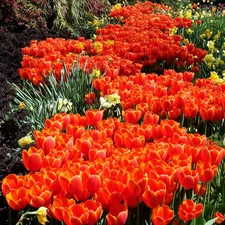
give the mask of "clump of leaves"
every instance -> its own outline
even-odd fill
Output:
[[[46,119],[52,117],[54,114],[62,112],[73,113],[78,113],[84,115],[86,110],[91,107],[93,108],[98,106],[85,103],[85,95],[93,91],[98,98],[99,92],[95,90],[92,84],[92,78],[89,72],[85,73],[85,67],[83,71],[78,64],[73,65],[70,72],[64,67],[61,73],[61,79],[59,82],[55,77],[54,72],[48,76],[45,77],[45,83],[35,86],[29,81],[24,81],[20,87],[14,84],[11,85],[16,89],[17,93],[13,103],[13,108],[17,107],[19,104],[23,103],[26,109],[30,110],[30,115],[29,119],[33,124],[34,129],[42,129],[44,125]]]

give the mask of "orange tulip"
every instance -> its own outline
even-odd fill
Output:
[[[128,132],[123,135],[123,142],[126,148],[130,149],[135,148],[143,147],[145,144],[145,137],[136,133],[135,133]]]
[[[24,187],[25,183],[25,177],[23,176],[19,176],[15,174],[10,174],[6,176],[2,181],[2,183],[1,187],[3,195],[6,196],[7,193],[14,189],[17,189],[21,187]]]
[[[24,165],[26,169],[31,171],[34,172],[40,170],[42,166],[44,155],[44,151],[41,149],[38,150],[38,149],[33,146],[32,146],[27,150],[23,150],[22,153],[22,157]]]
[[[39,208],[42,206],[48,206],[50,203],[52,199],[52,192],[48,186],[44,184],[40,183],[37,183],[30,187],[29,188],[31,189],[27,190],[27,200],[30,205],[35,208]]]
[[[106,217],[107,220],[109,225],[124,225],[126,223],[128,215],[128,210],[127,206],[122,204],[117,204],[119,205],[112,205],[110,208],[110,210]]]
[[[160,180],[160,181],[157,182],[155,179],[149,179],[148,184],[149,186],[143,194],[143,200],[146,205],[151,208],[153,208],[160,205],[163,201],[165,199],[166,193],[166,186],[164,182]]]
[[[27,191],[25,187],[20,187],[17,189],[13,189],[6,194],[6,200],[8,204],[11,208],[15,210],[19,210],[23,209],[27,206],[28,202],[26,195]]]
[[[69,207],[64,209],[63,218],[65,224],[70,225],[82,225],[87,224],[89,214],[87,206],[86,208],[83,203],[79,203],[81,204],[74,204]]]
[[[83,126],[81,126],[69,124],[66,128],[66,133],[69,135],[73,136],[74,140],[74,141],[78,138],[80,138],[85,131],[85,127]]]
[[[184,167],[182,168],[181,169],[179,175],[179,182],[183,188],[184,187],[186,189],[190,189],[194,188],[197,184],[199,180],[199,176],[196,170],[192,170],[188,167]]]
[[[93,201],[95,200],[87,200],[86,202],[85,200],[84,206],[88,209],[89,217],[88,215],[88,220],[86,224],[88,225],[92,225],[97,224],[97,223],[100,218],[102,214],[102,208],[100,203],[98,202]]]
[[[206,162],[198,161],[196,167],[196,171],[198,172],[200,181],[205,183],[209,182],[216,176],[218,169],[216,165],[212,165],[208,162]]]
[[[111,205],[117,205],[121,203],[123,199],[123,193],[122,193],[124,188],[123,184],[121,182],[114,180],[105,180],[105,182],[104,187],[100,188],[100,189],[97,193],[96,200],[100,202],[104,210],[109,210]]]
[[[96,127],[97,123],[97,122],[102,120],[104,111],[102,110],[94,110],[90,109],[92,110],[87,110],[85,116],[86,114],[87,123],[91,126],[92,126]]]
[[[53,214],[54,218],[60,221],[64,220],[63,219],[63,217],[64,209],[69,207],[74,204],[76,204],[75,200],[71,198],[70,199],[65,197],[60,197],[56,196],[55,198],[54,196],[53,202],[50,208],[51,213]]]
[[[55,144],[55,139],[51,136],[47,136],[43,135],[40,133],[37,135],[35,135],[35,140],[36,146],[39,150],[41,147],[44,151],[45,155],[49,154],[52,148],[53,149],[55,147],[56,143]]]
[[[142,114],[141,110],[128,109],[124,111],[123,112],[123,116],[125,121],[129,123],[135,124],[136,123],[140,120]]]
[[[203,204],[195,204],[194,200],[188,199],[184,201],[183,202],[179,207],[178,212],[179,217],[185,222],[192,220],[200,216],[202,213],[204,207]]]
[[[170,209],[168,205],[161,205],[163,206],[158,206],[154,208],[153,208],[152,212],[152,216],[151,219],[154,225],[166,225],[170,223],[174,216],[174,211]]]
[[[159,120],[159,115],[151,113],[152,112],[147,112],[146,114],[145,112],[144,119],[144,124],[149,124],[154,125],[152,124],[157,124]]]

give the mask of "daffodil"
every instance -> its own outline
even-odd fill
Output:
[[[216,40],[220,37],[221,31],[218,30],[217,34],[215,35],[213,39]]]
[[[113,94],[104,96],[105,97],[100,97],[100,100],[101,108],[111,108],[111,107],[116,105],[119,104],[120,104],[120,96],[116,93]]]
[[[23,148],[28,145],[34,142],[34,141],[30,135],[28,135],[18,140],[18,145],[22,148]]]
[[[99,70],[93,69],[91,74],[89,76],[93,78],[97,78],[101,76],[101,71]]]
[[[176,27],[172,27],[174,28],[169,29],[169,35],[172,36],[177,32],[178,28]]]
[[[20,102],[19,104],[19,108],[22,109],[26,108],[25,107],[25,103],[24,102]]]
[[[214,44],[216,43],[213,41],[208,41],[207,44],[207,46],[210,52],[214,52],[215,48]]]
[[[208,39],[211,37],[212,33],[208,28],[205,32],[207,36]]]
[[[214,56],[211,54],[207,54],[204,58],[204,60],[207,64],[210,69],[212,65],[212,64],[215,60]]]
[[[45,223],[49,221],[47,219],[47,215],[48,209],[45,207],[44,206],[40,207],[38,210],[31,212],[27,212],[24,214],[29,215],[36,215],[39,223],[43,225],[47,224]]]
[[[119,3],[115,5],[111,8],[111,12],[115,10],[117,10],[121,8],[123,6]]]
[[[223,79],[219,78],[219,76],[217,72],[213,71],[211,71],[210,74],[210,79],[214,80],[216,83],[220,83],[223,82]]]

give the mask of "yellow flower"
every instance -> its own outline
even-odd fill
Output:
[[[188,10],[184,15],[185,18],[191,19],[192,17],[192,11],[190,10]]]
[[[210,52],[213,52],[215,50],[214,41],[208,41],[207,44],[207,46]]]
[[[210,74],[210,79],[214,80],[216,83],[220,82],[220,79],[217,72],[213,71],[211,71]]]
[[[28,136],[26,136],[18,140],[18,145],[22,148],[34,142],[34,141],[29,134]]]
[[[172,36],[177,32],[178,28],[176,27],[172,27],[174,28],[169,29],[169,35]]]
[[[101,75],[101,71],[99,70],[93,69],[91,74],[90,75],[92,78],[96,78],[100,76]]]
[[[219,58],[217,59],[216,59],[215,63],[217,66],[220,65],[224,65],[224,61]]]
[[[111,107],[116,105],[119,104],[120,104],[120,96],[116,93],[113,94],[104,96],[105,97],[100,97],[100,101],[102,109],[103,108],[111,108]]]
[[[24,102],[20,102],[19,104],[19,108],[22,109],[26,108],[25,107],[25,103]]]
[[[189,43],[189,40],[188,39],[184,39],[183,41],[185,45]]]
[[[225,79],[225,70],[223,70],[222,73],[223,78]]]
[[[111,12],[115,10],[117,10],[121,8],[123,6],[119,3],[115,5],[111,8]]]
[[[98,54],[101,53],[102,49],[103,51],[103,47],[102,43],[98,42],[95,42],[93,46],[94,46],[94,47],[97,51]]]
[[[100,24],[98,20],[94,20],[93,23],[97,28]]]
[[[106,43],[105,44],[109,45],[113,45],[114,44],[114,40],[108,40],[104,42]]]
[[[205,62],[207,63],[208,67],[211,67],[213,62],[215,59],[213,55],[211,54],[207,54],[204,58]]]
[[[221,31],[218,30],[217,34],[215,35],[213,39],[216,40],[220,37]]]
[[[75,45],[82,50],[84,50],[84,43],[80,42]]]
[[[32,107],[31,105],[29,109],[32,111],[33,111],[34,107],[33,109],[33,105]]]
[[[192,34],[194,31],[190,29],[189,29],[186,31],[190,34]]]
[[[206,36],[206,34],[202,34],[201,33],[200,38],[204,39]]]
[[[212,33],[208,28],[205,32],[207,36],[208,39],[211,37]]]
[[[45,225],[46,222],[48,222],[47,217],[47,213],[48,209],[47,208],[42,206],[43,207],[41,207],[37,210],[33,212],[28,212],[24,214],[30,215],[34,215],[33,214],[37,216],[38,222],[43,225]]]

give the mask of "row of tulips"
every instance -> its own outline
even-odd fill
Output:
[[[137,220],[143,219],[152,221],[154,225],[169,224],[172,220],[175,225],[178,218],[185,222],[195,219],[203,213],[204,205],[198,202],[207,192],[207,184],[216,176],[218,168],[225,154],[225,150],[209,140],[204,136],[197,134],[188,134],[185,128],[180,128],[180,124],[172,120],[162,120],[159,124],[157,118],[150,121],[145,119],[151,115],[145,115],[143,124],[121,122],[116,118],[103,119],[103,111],[95,110],[87,110],[85,117],[78,114],[56,114],[53,118],[46,120],[45,129],[34,133],[36,147],[32,146],[28,151],[23,150],[22,156],[25,167],[30,171],[27,175],[21,176],[11,174],[4,178],[2,185],[2,190],[10,207],[16,210],[24,209],[28,204],[36,209],[45,205],[49,210],[49,216],[69,224],[95,224],[102,218],[107,220],[108,224],[125,224],[127,220],[131,220],[130,214],[133,209],[142,207],[142,211],[137,212]],[[128,121],[135,116],[135,112],[125,111],[124,119]],[[194,196],[200,196],[193,201]]]
[[[72,65],[78,61],[82,68],[86,70],[98,69],[103,73],[108,69],[106,76],[114,78],[121,75],[126,76],[145,70],[152,70],[160,72],[165,68],[171,68],[179,70],[187,69],[194,71],[198,71],[198,65],[206,55],[206,51],[195,47],[188,42],[185,46],[182,42],[183,39],[181,35],[173,35],[173,30],[178,28],[185,29],[192,26],[192,21],[188,19],[178,17],[174,19],[167,14],[159,13],[154,14],[153,11],[158,9],[162,11],[163,6],[149,2],[138,3],[134,6],[125,7],[121,9],[115,9],[111,14],[111,16],[123,18],[123,25],[114,24],[110,24],[101,29],[97,30],[97,36],[95,41],[89,40],[85,40],[81,37],[77,40],[54,39],[50,38],[40,42],[32,41],[30,46],[22,49],[24,55],[22,63],[22,67],[18,71],[21,78],[31,80],[35,85],[44,82],[43,73],[47,76],[54,71],[56,78],[60,80],[63,64],[66,64],[68,70],[70,70]],[[78,57],[82,52],[82,57]],[[111,70],[116,71],[113,74]]]
[[[125,25],[109,25],[99,30],[95,41],[85,39],[81,37],[77,40],[54,39],[49,38],[44,41],[32,41],[30,46],[22,49],[24,55],[22,66],[19,70],[21,78],[28,79],[35,84],[44,83],[44,76],[52,73],[60,80],[64,64],[69,72],[72,64],[78,63],[84,70],[93,72],[93,86],[101,92],[102,97],[117,94],[120,98],[121,107],[116,103],[115,107],[124,108],[118,119],[107,117],[108,110],[87,110],[85,116],[78,114],[56,114],[52,119],[47,119],[43,130],[34,132],[35,146],[23,151],[22,156],[25,167],[30,171],[27,175],[19,176],[11,174],[2,181],[2,190],[10,207],[19,211],[29,205],[35,208],[46,206],[49,210],[49,217],[69,224],[95,224],[99,221],[114,225],[118,224],[146,224],[146,220],[155,225],[187,223],[205,213],[206,207],[203,203],[210,203],[210,185],[220,169],[225,151],[207,138],[207,124],[213,125],[212,134],[215,130],[216,122],[221,122],[225,116],[225,107],[224,84],[215,84],[211,79],[198,79],[193,84],[194,72],[207,53],[191,44],[182,45],[182,36],[171,34],[172,30],[176,28],[185,29],[192,26],[192,21],[184,18],[173,18],[161,12],[169,9],[162,5],[146,2],[114,10],[110,15],[120,19]],[[91,104],[95,102],[94,92],[85,96],[85,101]],[[164,72],[159,76],[155,73],[143,73],[150,68]],[[217,223],[223,221],[222,215],[216,212]],[[199,131],[203,126],[205,135],[189,133]],[[177,70],[189,69],[190,71],[180,72],[166,68],[171,66]],[[158,9],[161,13],[153,14]],[[179,119],[180,123],[174,121]]]

